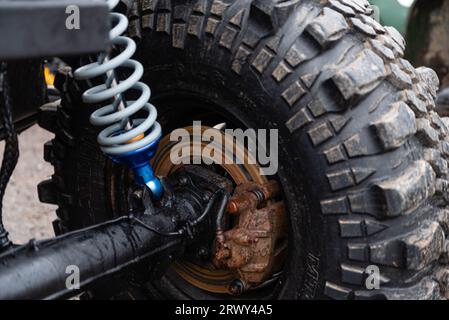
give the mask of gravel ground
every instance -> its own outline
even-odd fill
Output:
[[[43,147],[44,143],[52,138],[52,134],[35,125],[24,132],[19,136],[20,154],[19,162],[12,176],[7,188],[4,201],[4,220],[5,226],[9,232],[11,240],[16,243],[26,243],[30,238],[40,239],[54,236],[52,225],[52,221],[56,218],[55,212],[56,206],[44,204],[40,203],[37,194],[37,184],[41,181],[47,179],[53,174],[53,170],[52,166],[43,160]],[[0,159],[3,155],[4,142],[0,142],[1,150]]]

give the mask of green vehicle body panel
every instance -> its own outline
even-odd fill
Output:
[[[407,29],[407,24],[408,18],[412,7],[406,7],[402,5],[396,0],[370,0],[370,4],[377,6],[380,10],[380,21],[383,25],[392,26],[394,27],[404,35]]]

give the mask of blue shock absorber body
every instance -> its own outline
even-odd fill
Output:
[[[133,171],[135,183],[148,187],[152,194],[154,199],[159,200],[163,194],[163,188],[159,180],[154,174],[150,161],[156,152],[161,136],[161,127],[156,120],[157,116],[156,108],[149,102],[151,95],[150,87],[139,81],[143,75],[143,67],[138,61],[131,59],[136,50],[136,45],[133,40],[122,35],[128,27],[128,20],[125,15],[115,12],[110,13],[112,27],[109,34],[111,45],[109,52],[99,56],[97,61],[78,68],[74,73],[75,79],[84,80],[106,76],[105,83],[91,88],[84,92],[82,98],[85,103],[95,104],[113,102],[94,111],[90,118],[91,125],[106,126],[98,135],[97,140],[102,151],[115,162],[126,165]],[[130,75],[125,79],[118,81],[115,72],[118,67],[131,70]],[[128,90],[141,93],[136,101],[127,101],[124,95]],[[107,0],[110,11],[117,6],[119,0]],[[140,111],[145,111],[148,117],[137,119],[132,117]],[[117,49],[119,53],[112,55]]]
[[[126,165],[133,170],[133,173],[135,182],[141,185],[145,185],[149,188],[152,193],[153,197],[157,200],[161,198],[163,194],[163,188],[159,180],[155,175],[149,161],[153,158],[157,150],[157,146],[160,138],[149,145],[140,149],[126,154],[115,156],[111,156],[111,158],[114,162]]]

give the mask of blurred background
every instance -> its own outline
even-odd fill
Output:
[[[52,221],[56,218],[55,210],[56,206],[40,203],[37,194],[37,186],[39,182],[46,179],[52,175],[53,169],[50,164],[46,163],[43,159],[43,147],[44,143],[52,138],[52,134],[35,125],[33,127],[21,133],[19,137],[20,157],[18,164],[7,187],[4,202],[4,220],[6,228],[9,231],[11,240],[15,243],[25,243],[31,238],[40,239],[54,236],[52,225]],[[4,144],[2,141],[0,159],[3,153]]]

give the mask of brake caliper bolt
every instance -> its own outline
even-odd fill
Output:
[[[228,213],[232,214],[236,214],[237,213],[239,209],[235,201],[231,200],[228,204]]]
[[[229,289],[230,294],[234,295],[235,296],[241,295],[244,291],[245,287],[244,283],[239,279],[236,279],[230,284]]]

